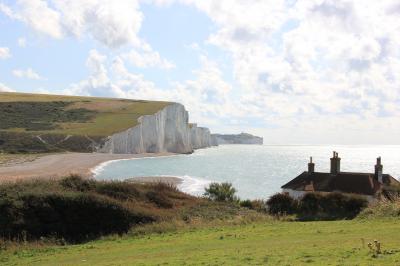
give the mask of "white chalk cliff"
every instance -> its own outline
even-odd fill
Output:
[[[188,113],[182,104],[175,103],[165,107],[165,108],[152,115],[146,115],[139,118],[137,125],[122,132],[109,136],[97,151],[104,153],[130,154],[145,153],[169,152],[176,153],[191,153],[195,149],[210,147],[213,144],[217,143],[212,140],[209,128],[198,127],[194,124],[190,127]]]
[[[246,133],[241,133],[239,134],[212,134],[211,137],[212,139],[216,139],[216,141],[217,145],[232,144],[255,144],[262,145],[263,143],[263,138]]]

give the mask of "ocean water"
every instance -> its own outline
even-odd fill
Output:
[[[204,187],[211,182],[231,182],[238,191],[238,197],[252,199],[264,199],[279,191],[281,186],[307,169],[307,164],[310,156],[314,157],[315,171],[329,171],[332,151],[337,151],[341,160],[341,171],[373,172],[377,156],[382,156],[383,172],[389,174],[398,179],[400,175],[400,145],[387,145],[327,146],[281,146],[259,145],[225,145],[217,147],[198,150],[190,155],[176,155],[165,157],[133,159],[107,162],[94,169],[95,177],[103,180],[116,179],[121,180],[132,177],[153,176],[173,176],[180,177],[183,181],[179,188],[183,191],[196,195],[201,195],[204,191]]]

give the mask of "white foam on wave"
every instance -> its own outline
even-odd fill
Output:
[[[209,184],[213,182],[213,181],[197,177],[195,177],[186,175],[184,176],[177,177],[182,180],[182,183],[178,185],[178,189],[184,192],[192,195],[199,196],[203,194],[205,189]]]

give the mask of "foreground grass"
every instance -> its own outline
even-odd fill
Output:
[[[400,221],[396,219],[357,220],[349,221],[311,222],[270,222],[179,231],[175,233],[154,234],[142,237],[126,237],[94,241],[86,244],[69,246],[38,249],[19,249],[15,251],[8,250],[0,253],[0,264],[5,265],[155,265],[159,264],[172,265],[273,265],[400,265]],[[382,244],[383,254],[373,257],[367,246],[367,242],[371,242],[377,238]]]

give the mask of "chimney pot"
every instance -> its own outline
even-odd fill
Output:
[[[312,157],[310,157],[310,162],[308,164],[308,171],[309,173],[313,173],[315,169],[315,165],[312,161]]]
[[[341,160],[338,156],[338,154],[335,150],[333,153],[333,157],[330,159],[331,161],[330,173],[335,175],[339,173],[340,171],[340,160]]]
[[[377,160],[375,167],[375,171],[374,178],[381,183],[383,183],[383,165],[381,163],[381,157],[378,157]]]

